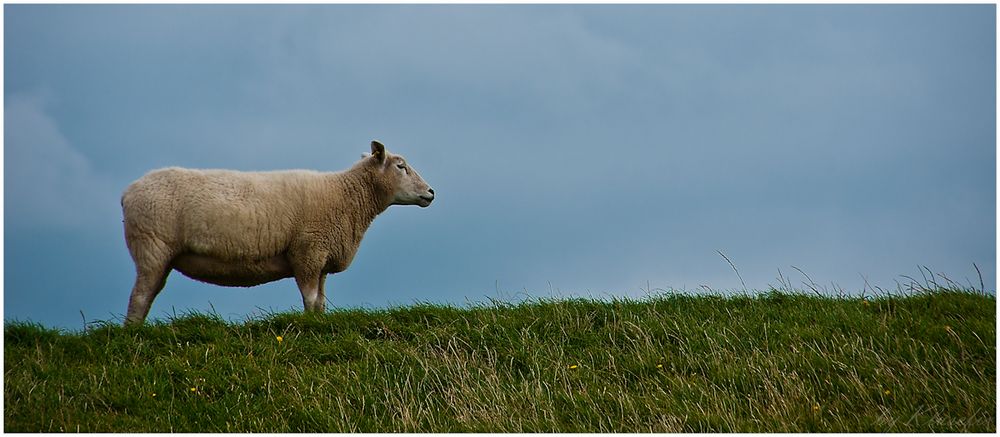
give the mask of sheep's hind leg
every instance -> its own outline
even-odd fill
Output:
[[[137,272],[136,280],[130,297],[125,321],[125,325],[141,325],[147,316],[153,301],[158,293],[164,288],[166,280],[170,270],[167,266],[163,266],[156,269],[147,269]]]

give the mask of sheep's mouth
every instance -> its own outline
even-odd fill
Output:
[[[424,207],[429,206],[432,202],[434,198],[433,196],[419,196],[420,202],[419,201],[420,206]]]

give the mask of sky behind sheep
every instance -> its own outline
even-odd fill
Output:
[[[780,286],[779,274],[800,289],[807,280],[855,294],[872,285],[894,290],[905,275],[920,279],[919,264],[962,284],[980,284],[973,262],[981,269],[987,289],[996,290],[995,5],[915,6],[458,5],[156,6],[5,5],[4,40],[4,317],[76,329],[86,320],[122,318],[134,277],[121,229],[120,192],[149,169],[175,165],[201,168],[342,170],[357,160],[374,138],[406,157],[438,193],[431,208],[392,207],[375,221],[349,270],[328,279],[330,306],[375,308],[424,302],[456,304],[535,297],[643,297],[649,289],[742,290],[743,284],[717,250],[730,257],[750,290]],[[236,321],[263,311],[301,309],[301,298],[291,279],[245,290],[201,284],[174,272],[152,308],[152,317],[211,310]]]

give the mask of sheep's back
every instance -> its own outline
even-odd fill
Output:
[[[151,172],[132,185],[122,199],[127,222],[130,208],[126,203],[155,208],[154,215],[147,211],[136,211],[135,215],[146,216],[155,215],[157,231],[180,252],[191,252],[226,259],[261,259],[273,256],[286,250],[300,219],[300,206],[311,190],[317,189],[320,173],[307,171],[255,172],[241,172],[225,170],[198,170],[171,168]]]

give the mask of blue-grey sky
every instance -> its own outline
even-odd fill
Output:
[[[894,290],[904,274],[920,279],[919,264],[962,284],[978,285],[977,264],[990,291],[996,283],[996,29],[994,5],[687,6],[683,5],[595,6],[494,5],[130,6],[5,5],[4,23],[4,317],[75,329],[87,320],[122,318],[134,275],[121,230],[120,192],[148,170],[168,166],[254,170],[301,168],[334,171],[351,166],[376,138],[407,158],[435,188],[437,199],[430,208],[392,207],[376,219],[349,270],[328,279],[330,306],[377,308],[421,302],[464,304],[492,298],[645,296],[647,288],[739,290],[743,285],[718,250],[732,259],[750,290],[779,286],[778,271],[797,287],[807,280],[794,266],[822,285],[858,294],[868,284]],[[235,321],[267,310],[301,309],[301,299],[292,279],[248,289],[203,285],[174,272],[152,308],[152,317],[212,309]]]

